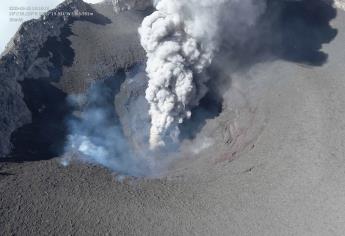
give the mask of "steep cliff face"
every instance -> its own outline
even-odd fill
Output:
[[[10,137],[11,133],[17,128],[31,121],[31,114],[23,100],[23,94],[21,91],[20,85],[10,77],[11,78],[7,78],[2,75],[6,73],[6,71],[1,70],[0,75],[0,94],[1,98],[0,101],[0,108],[1,112],[0,117],[0,133],[1,137],[0,142],[0,156],[3,156],[9,152],[11,148]],[[1,60],[1,67],[4,67],[4,62]]]
[[[84,92],[94,80],[108,78],[115,75],[119,69],[128,67],[139,61],[143,61],[145,56],[140,46],[137,34],[137,29],[146,11],[134,11],[117,12],[106,2],[94,5],[90,5],[80,0],[67,0],[56,8],[50,11],[39,19],[25,22],[14,36],[3,53],[0,62],[0,111],[0,156],[5,157],[15,145],[14,155],[26,155],[21,152],[25,149],[35,152],[33,147],[41,145],[50,147],[54,143],[53,139],[64,135],[64,115],[68,114],[68,105],[66,101],[67,94]]]
[[[0,133],[1,137],[0,144],[0,157],[8,154],[11,148],[10,137],[12,132],[19,127],[30,122],[32,118],[30,111],[24,102],[24,95],[18,82],[23,81],[25,77],[30,76],[34,77],[38,70],[33,70],[43,63],[47,63],[47,61],[37,60],[40,49],[49,37],[58,37],[62,28],[69,22],[69,17],[63,17],[50,16],[37,20],[33,20],[23,23],[23,24],[8,45],[0,60],[0,85],[1,95],[0,106],[1,112]],[[81,1],[67,1],[61,5],[55,10],[64,11],[69,11],[77,9],[85,9],[86,5]]]

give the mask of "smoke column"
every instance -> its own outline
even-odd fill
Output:
[[[164,146],[167,139],[176,142],[179,134],[178,124],[182,123],[184,119],[190,118],[192,108],[198,105],[200,99],[204,96],[207,91],[205,82],[209,79],[205,73],[205,69],[210,65],[214,54],[218,46],[218,42],[217,38],[218,32],[218,21],[219,11],[226,0],[159,0],[154,3],[156,11],[144,19],[139,29],[139,33],[141,37],[141,43],[147,54],[147,58],[146,71],[149,78],[148,87],[146,91],[146,97],[150,106],[149,113],[151,118],[150,141],[150,148],[155,149]]]

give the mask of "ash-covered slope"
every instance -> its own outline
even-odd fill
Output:
[[[80,0],[67,0],[46,15],[37,20],[32,20],[24,23],[9,44],[1,58],[0,65],[0,111],[0,156],[5,157],[15,145],[14,155],[21,155],[36,152],[35,146],[48,146],[47,151],[42,153],[46,155],[51,145],[55,145],[57,139],[63,139],[65,130],[64,119],[69,111],[66,102],[67,93],[77,93],[85,91],[93,80],[108,78],[115,75],[118,70],[130,66],[139,61],[143,61],[144,55],[136,36],[138,27],[145,13],[140,7],[140,11],[132,10],[121,13],[122,8],[114,6],[110,1],[95,5],[89,5]],[[66,15],[58,15],[62,13]]]

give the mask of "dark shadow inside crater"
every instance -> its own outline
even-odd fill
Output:
[[[72,66],[75,57],[75,53],[71,46],[71,41],[67,38],[73,34],[70,25],[66,25],[61,31],[60,37],[49,37],[41,49],[38,54],[38,58],[49,58],[49,62],[53,65],[48,67],[49,73],[49,77],[45,78],[46,82],[58,82],[62,74],[63,66],[70,67]]]
[[[69,67],[73,65],[75,54],[68,37],[72,35],[71,24],[75,21],[88,21],[95,24],[104,25],[111,23],[110,19],[98,13],[89,6],[88,11],[94,14],[91,16],[71,17],[66,24],[61,30],[59,37],[49,37],[40,50],[36,59],[43,58],[48,58],[50,65],[48,66],[49,76],[47,77],[43,75],[41,78],[25,78],[20,82],[24,96],[24,100],[32,115],[32,123],[23,126],[14,131],[11,136],[11,141],[14,147],[8,157],[0,160],[5,161],[17,162],[28,161],[47,160],[62,154],[64,152],[64,148],[68,132],[68,128],[66,122],[67,117],[71,116],[73,110],[67,100],[68,94],[59,89],[54,83],[58,83],[63,72],[63,67]],[[51,18],[57,16],[47,16]]]
[[[219,115],[222,111],[222,99],[218,96],[212,91],[209,91],[200,101],[198,106],[192,109],[192,115],[190,119],[186,119],[180,126],[180,140],[187,139],[194,139],[201,130],[205,125],[208,119],[213,119]]]
[[[0,176],[10,176],[15,175],[13,173],[5,172],[0,172]]]
[[[120,70],[113,76],[108,77],[98,81],[93,84],[85,95],[86,99],[84,107],[75,107],[69,102],[68,95],[50,83],[48,83],[43,79],[25,79],[21,84],[23,90],[25,102],[32,113],[32,123],[24,126],[16,130],[12,135],[11,140],[15,147],[12,152],[10,160],[18,162],[25,161],[47,160],[60,155],[64,153],[68,136],[71,131],[69,125],[73,122],[79,122],[80,118],[73,112],[80,112],[97,108],[101,109],[106,116],[103,120],[102,126],[107,127],[119,126],[119,120],[114,109],[114,98],[125,78],[124,72]],[[97,136],[101,129],[97,126],[89,126],[82,130],[83,135]]]
[[[192,114],[190,119],[186,119],[179,127],[180,131],[180,140],[187,139],[194,139],[206,124],[207,120],[216,118],[222,111],[223,99],[218,87],[220,81],[222,84],[229,83],[229,81],[224,81],[229,79],[217,66],[214,62],[209,69],[208,67],[207,73],[210,79],[206,84],[208,90],[205,96],[200,100],[199,105],[191,110]]]
[[[66,133],[65,117],[70,114],[71,110],[66,102],[67,94],[54,86],[43,79],[34,79],[26,78],[21,84],[24,95],[24,100],[32,114],[32,123],[24,126],[18,129],[12,134],[11,141],[14,146],[14,148],[11,154],[11,160],[16,161],[29,161],[47,159],[54,157],[62,152],[62,148],[65,140]]]
[[[10,154],[10,161],[30,161],[48,159],[55,157],[63,151],[63,147],[67,133],[67,129],[64,118],[69,115],[71,110],[66,101],[67,95],[55,85],[51,82],[57,83],[62,75],[63,66],[72,66],[75,57],[75,53],[71,46],[68,36],[72,35],[71,29],[68,23],[61,31],[60,37],[49,37],[39,52],[37,58],[49,58],[50,67],[48,65],[49,77],[35,78],[26,78],[20,83],[24,97],[24,101],[31,112],[32,116],[32,123],[23,126],[12,133],[11,140],[14,148]]]

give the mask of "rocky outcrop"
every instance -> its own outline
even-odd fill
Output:
[[[1,96],[0,103],[0,108],[1,112],[0,117],[0,157],[8,154],[11,149],[10,137],[12,132],[19,127],[31,121],[31,113],[23,100],[23,94],[18,81],[22,81],[32,70],[33,67],[37,66],[37,56],[42,46],[47,40],[48,37],[59,36],[62,28],[68,23],[71,18],[62,16],[57,17],[53,15],[54,11],[68,12],[87,9],[87,5],[82,1],[68,0],[44,16],[37,20],[31,20],[22,24],[18,31],[12,39],[3,53],[0,62],[0,92]]]
[[[0,133],[1,137],[0,142],[0,156],[3,156],[8,153],[11,149],[10,136],[13,131],[17,128],[31,121],[31,114],[23,100],[23,95],[20,86],[17,82],[10,78],[3,77],[4,72],[2,70],[0,73],[0,108],[1,112],[0,117]],[[5,66],[3,61],[1,61],[1,67]]]

